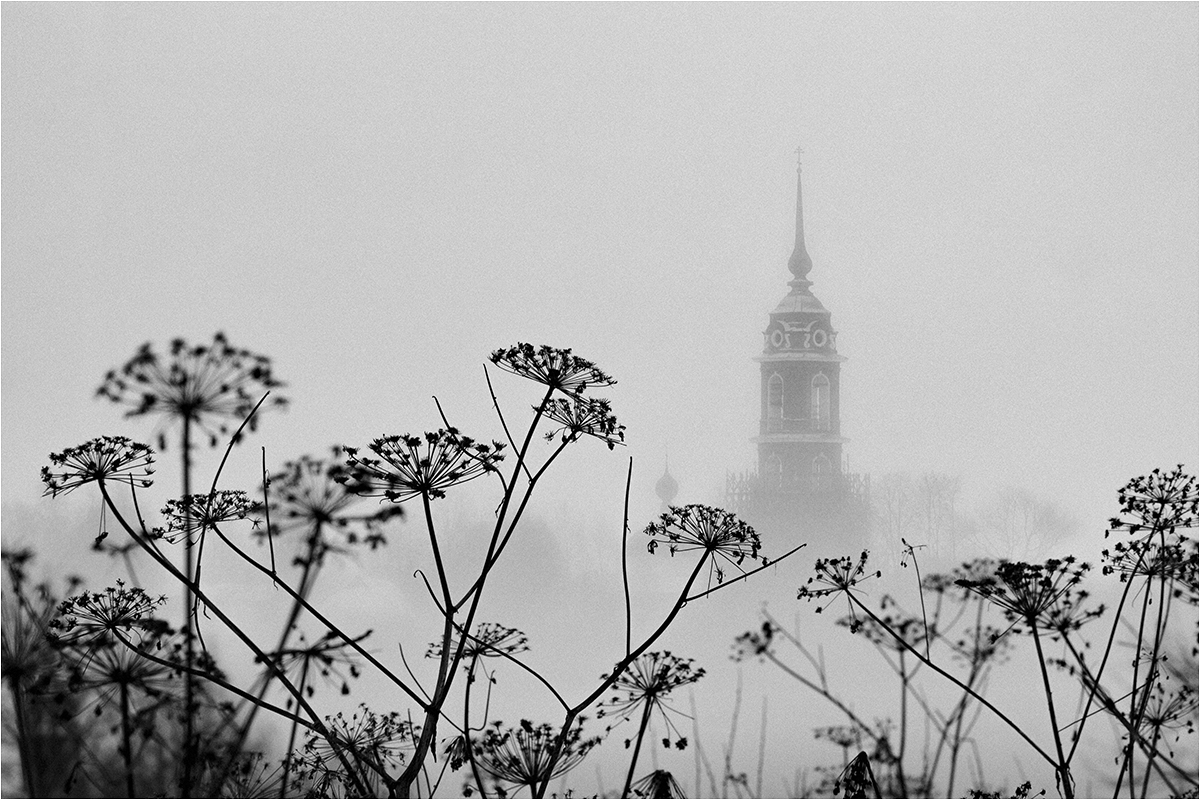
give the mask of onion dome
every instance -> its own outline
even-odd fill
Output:
[[[659,478],[655,485],[655,491],[661,502],[664,509],[673,502],[678,493],[679,486],[677,482],[669,472],[669,461],[665,466],[663,475]]]

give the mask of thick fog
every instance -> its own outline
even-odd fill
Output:
[[[682,557],[646,553],[644,528],[661,510],[654,488],[668,461],[683,503],[724,504],[727,474],[757,468],[762,331],[791,278],[799,146],[812,291],[831,313],[841,355],[840,422],[850,471],[871,475],[875,499],[933,472],[957,480],[955,546],[930,553],[932,570],[978,554],[1032,559],[1072,553],[1095,562],[1121,486],[1135,475],[1199,461],[1197,23],[1195,4],[1051,5],[5,4],[3,23],[3,548],[33,548],[39,577],[81,573],[94,588],[128,576],[125,565],[91,552],[101,500],[89,486],[52,502],[37,475],[50,453],[104,434],[151,442],[178,432],[153,417],[128,418],[95,389],[143,343],[228,341],[269,357],[290,406],[264,412],[257,431],[232,452],[221,486],[256,490],[263,466],[377,437],[440,428],[443,418],[478,440],[504,439],[482,369],[490,351],[522,341],[571,348],[618,379],[604,391],[627,434],[623,448],[581,440],[549,470],[486,597],[484,616],[530,635],[529,661],[579,699],[622,654],[621,545],[626,472],[632,458],[629,558],[636,631],[651,632],[688,575]],[[798,771],[841,761],[840,749],[813,740],[812,728],[837,723],[837,712],[768,664],[730,662],[734,635],[760,626],[762,605],[825,655],[834,687],[870,720],[897,716],[898,689],[873,648],[834,625],[845,601],[819,616],[795,597],[814,561],[803,551],[780,565],[688,606],[660,644],[710,671],[693,689],[698,740],[717,777],[697,787],[693,721],[676,717],[692,748],[643,752],[639,775],[660,759],[692,794],[737,793],[721,779],[740,673],[742,703],[730,769],[756,784],[760,734],[765,736],[762,795],[798,792]],[[331,564],[316,597],[355,630],[374,627],[374,652],[394,661],[397,640],[417,662],[441,625],[414,569],[431,564],[419,506],[412,507],[382,550]],[[499,496],[481,480],[434,504],[464,589]],[[1054,773],[996,725],[998,755],[979,784],[1009,791],[1023,779],[1055,796]],[[622,728],[555,789],[619,793],[628,757]],[[561,720],[561,709],[537,683],[511,668],[495,685],[494,714]],[[285,604],[248,572],[216,552],[211,585],[244,603]],[[917,603],[912,566],[876,535],[880,588]],[[509,418],[526,425],[538,388],[493,369],[492,382]],[[346,700],[327,692],[328,709],[403,704],[371,675]],[[178,447],[163,452],[148,509],[157,510],[179,482]],[[1030,673],[1000,667],[988,693],[1002,703]],[[223,451],[200,448],[196,469],[206,487]],[[252,660],[213,630],[234,675]],[[1090,774],[1111,780],[1109,762],[1076,767],[1082,796]],[[764,536],[763,553],[774,558],[799,543]],[[1031,534],[1016,518],[1013,503],[1041,513]],[[246,611],[267,632],[270,613]]]

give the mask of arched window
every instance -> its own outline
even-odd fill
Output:
[[[812,474],[813,488],[814,492],[828,492],[832,487],[832,473],[831,462],[825,454],[821,453],[813,459],[812,466]]]
[[[768,381],[767,394],[767,415],[769,419],[781,419],[783,415],[783,393],[784,387],[782,378],[778,373],[774,373]]]
[[[764,465],[764,479],[768,487],[778,489],[782,484],[782,462],[780,458],[777,454],[773,453],[766,458]]]
[[[829,392],[830,386],[828,378],[822,373],[818,373],[812,380],[811,397],[811,417],[814,430],[825,431],[830,429],[830,403]]]

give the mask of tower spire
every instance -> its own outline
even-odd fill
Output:
[[[797,151],[797,189],[796,212],[795,245],[794,250],[788,262],[789,269],[795,278],[788,284],[793,287],[793,291],[805,291],[812,282],[807,280],[807,276],[812,267],[812,261],[806,249],[804,237],[801,170],[800,157],[803,151],[798,146]]]

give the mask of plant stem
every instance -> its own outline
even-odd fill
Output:
[[[1059,764],[1019,726],[1014,721],[972,688],[922,655],[897,634],[867,606],[852,593],[846,593],[850,600],[898,641],[906,650],[914,655],[917,659],[966,692],[991,711],[1032,747],[1045,760],[1057,769]]]
[[[709,555],[706,551],[697,562],[671,610],[656,630],[636,649],[628,653],[615,667],[609,675],[591,694],[578,704],[567,711],[561,731],[548,760],[545,775],[541,783],[534,792],[534,798],[544,797],[571,727],[578,715],[598,699],[620,676],[626,668],[661,636],[674,620],[687,601],[689,591],[708,559]]]
[[[183,504],[184,516],[184,578],[184,617],[183,632],[186,664],[190,667],[194,664],[194,634],[192,626],[192,611],[194,600],[192,588],[194,578],[193,545],[191,534],[190,504],[188,500],[191,493],[191,428],[192,416],[190,411],[183,415],[181,439]],[[193,778],[195,733],[194,728],[195,696],[195,678],[188,672],[184,675],[185,691],[184,718],[184,738],[182,751],[183,769],[181,788],[182,797],[187,798],[191,796]]]
[[[1041,644],[1036,621],[1027,619],[1031,629],[1036,651],[1050,718],[1056,750],[1059,762],[1056,768],[1059,774],[1059,779],[1066,798],[1074,798],[1074,787],[1070,772],[1063,749],[1045,658]]]
[[[969,701],[969,694],[965,693],[959,704],[956,714],[954,736],[951,745],[951,753],[948,782],[946,790],[947,796],[953,796],[953,791],[956,775],[958,758],[962,743],[962,728],[965,717],[966,707]],[[979,672],[979,646],[982,633],[982,615],[984,603],[984,598],[978,598],[975,625],[973,629],[973,640],[971,672],[967,681],[967,686],[972,686]]]
[[[474,682],[475,671],[478,661],[478,654],[472,658],[464,691],[463,735],[464,747],[464,752],[471,769],[481,799],[486,800],[487,796],[484,782],[474,755],[474,749],[469,721],[471,689]]]
[[[629,502],[633,461],[630,457],[627,473],[627,479],[625,493],[622,533],[621,563],[625,605],[626,628],[625,647],[627,652],[631,647],[631,604],[627,562],[627,543],[629,531]]]
[[[27,797],[33,798],[37,796],[32,767],[32,756],[27,727],[25,694],[20,685],[18,677],[8,677],[7,682],[13,701],[14,712],[16,717],[16,735],[23,779]]]
[[[122,754],[125,765],[127,794],[131,799],[138,796],[136,792],[132,753],[132,740],[129,715],[129,699],[128,684],[122,680],[120,685],[121,720],[122,732]]]
[[[151,556],[153,560],[173,577],[192,591],[201,603],[215,616],[260,660],[275,672],[282,685],[288,690],[312,720],[313,729],[330,742],[332,748],[354,781],[356,790],[366,791],[365,787],[350,766],[343,751],[343,747],[321,722],[316,712],[286,677],[262,650],[219,606],[209,599],[205,593],[187,579],[173,563],[158,552],[148,542],[145,537],[132,528],[116,506],[103,479],[99,479],[98,485],[106,505],[122,527],[139,546]],[[229,685],[211,678],[214,682],[243,697],[248,694]],[[213,529],[228,545],[233,545],[214,525]],[[187,663],[185,671],[191,676],[192,665]],[[157,660],[143,651],[139,651],[147,658]]]
[[[285,759],[283,772],[280,785],[280,798],[286,797],[292,761],[291,756],[294,749],[295,740],[298,729],[298,720],[292,720],[287,747],[285,751]],[[303,659],[301,675],[297,687],[302,694],[305,690],[310,664],[310,660],[307,656]]]
[[[645,732],[647,728],[651,713],[653,707],[650,698],[647,698],[635,742],[634,750],[631,759],[626,779],[621,795],[622,798],[628,798],[634,774]]]
[[[908,797],[908,792],[904,769],[904,760],[907,742],[907,701],[909,689],[909,677],[905,663],[905,651],[901,650],[898,654],[901,683],[900,738],[897,756],[897,776],[901,797]],[[928,648],[928,640],[926,636],[926,645]]]

